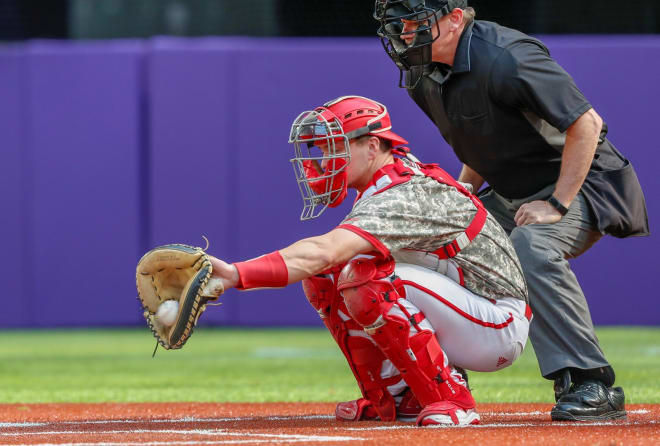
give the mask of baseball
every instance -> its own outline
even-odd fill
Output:
[[[172,325],[175,321],[177,316],[179,305],[178,301],[174,300],[167,300],[161,304],[158,308],[155,316],[163,325],[168,327]]]

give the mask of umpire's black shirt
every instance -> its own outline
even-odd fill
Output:
[[[452,67],[438,63],[414,68],[405,75],[411,97],[437,126],[460,160],[481,175],[499,195],[509,198],[525,198],[558,181],[566,130],[583,114],[592,107],[567,73],[550,57],[548,49],[540,41],[515,30],[488,21],[476,21],[467,25],[460,39]],[[619,236],[642,235],[647,232],[646,210],[641,188],[629,162],[605,138],[606,128],[604,124],[599,147],[590,173],[617,170],[616,177],[621,177],[621,169],[626,170],[622,184],[611,184],[611,178],[601,178],[591,185],[589,176],[582,189],[596,215],[600,230]],[[612,190],[606,198],[596,196],[604,184]],[[631,199],[641,201],[630,209],[619,208]],[[595,187],[595,195],[589,191]]]

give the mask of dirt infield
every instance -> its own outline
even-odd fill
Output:
[[[125,404],[52,404],[0,405],[0,445],[36,444],[47,445],[179,445],[250,444],[361,445],[453,445],[466,444],[510,445],[535,444],[643,445],[660,444],[660,405],[628,405],[628,420],[593,423],[552,423],[549,418],[550,404],[480,404],[481,425],[462,428],[416,428],[414,424],[370,422],[348,423],[337,422],[332,415],[335,405],[324,403],[269,403],[263,404],[241,403],[214,404],[208,403],[131,403]]]

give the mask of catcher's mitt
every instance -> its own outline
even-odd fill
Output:
[[[205,311],[207,302],[216,300],[225,290],[219,278],[210,279],[212,275],[212,264],[204,249],[181,244],[170,244],[154,248],[145,254],[138,263],[136,273],[136,281],[138,294],[144,310],[143,314],[158,343],[166,349],[180,349],[191,335],[199,317]],[[156,314],[160,305],[169,300],[178,301],[178,310],[173,323],[165,325]]]

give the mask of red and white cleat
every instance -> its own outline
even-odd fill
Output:
[[[435,425],[460,426],[476,425],[480,423],[480,418],[475,408],[463,408],[451,401],[442,401],[427,405],[417,417],[417,424],[420,426],[431,426]]]
[[[364,398],[346,402],[341,402],[337,404],[335,412],[336,419],[340,421],[361,421],[380,420],[379,415],[370,401]],[[404,422],[414,422],[422,409],[416,398],[409,388],[407,388],[400,396],[396,397],[397,403],[396,408],[397,420]]]
[[[379,417],[370,401],[364,398],[361,398],[356,400],[345,402],[341,402],[337,404],[335,412],[336,419],[340,421],[363,421],[380,419]]]

